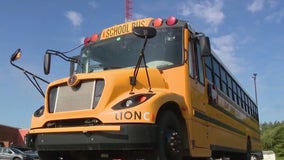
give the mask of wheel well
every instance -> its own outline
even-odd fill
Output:
[[[187,129],[185,119],[184,119],[179,106],[176,102],[171,101],[169,102],[168,102],[162,105],[159,110],[156,118],[156,122],[158,121],[163,112],[167,110],[172,112],[176,115],[179,120],[180,124],[181,122],[182,130],[182,136],[185,143],[184,144],[184,148],[186,152],[187,150],[186,154],[189,154],[188,132]]]
[[[184,121],[183,117],[179,108],[179,105],[175,102],[168,102],[164,104],[163,104],[159,110],[158,112],[157,119],[155,120],[159,120],[160,116],[163,111],[168,110],[173,111],[171,112],[175,113],[179,120],[183,120]]]

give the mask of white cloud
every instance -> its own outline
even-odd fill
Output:
[[[83,18],[81,14],[75,11],[69,11],[65,13],[65,16],[70,20],[72,24],[76,27],[80,26],[83,20]]]
[[[264,4],[264,0],[253,0],[253,2],[249,5],[247,9],[251,12],[254,13],[258,11],[261,11],[263,8]]]
[[[87,3],[94,9],[98,8],[98,6],[96,2],[94,1]]]
[[[272,22],[270,21],[276,21],[274,22],[280,23],[284,18],[284,7],[283,9],[278,11],[274,12],[271,14],[265,17],[265,20]]]
[[[218,56],[221,60],[229,69],[232,73],[236,74],[242,72],[244,69],[241,64],[243,63],[241,59],[237,58],[235,54],[236,46],[236,39],[234,35],[235,34],[230,34],[222,36],[216,38],[212,38],[213,47],[212,45],[213,50]]]
[[[192,15],[197,17],[212,25],[218,25],[223,22],[223,21],[225,17],[224,13],[222,11],[223,6],[223,2],[222,0],[218,0],[210,1],[209,0],[203,1],[196,1],[188,0],[186,3],[182,3],[179,8],[180,12],[181,10],[181,15],[186,16],[190,16]]]

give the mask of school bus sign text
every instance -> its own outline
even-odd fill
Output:
[[[148,18],[144,19],[131,22],[124,23],[119,25],[116,25],[112,27],[104,29],[101,34],[101,40],[122,35],[133,32],[132,31],[133,27],[142,26],[148,26],[152,18]]]

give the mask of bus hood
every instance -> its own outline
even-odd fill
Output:
[[[149,93],[154,94],[155,92],[167,89],[167,85],[164,80],[161,71],[155,68],[149,68],[148,73],[150,78],[151,88],[151,93],[144,68],[140,68],[137,78],[136,85],[132,86],[130,83],[130,78],[133,74],[134,69],[130,68],[128,69],[120,69],[84,74],[80,74],[55,81],[49,84],[46,95],[44,111],[42,115],[34,115],[32,119],[32,124],[31,128],[38,128],[47,127],[46,125],[56,121],[68,120],[94,118],[89,116],[92,115],[95,117],[105,110],[107,108],[109,109],[122,100],[130,96],[138,94],[147,94]]]

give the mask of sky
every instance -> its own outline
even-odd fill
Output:
[[[253,74],[257,72],[256,81],[260,123],[280,121],[284,121],[284,89],[284,55],[283,51],[284,41],[284,1],[280,0],[166,0],[132,0],[132,19],[151,17],[165,18],[172,16],[185,20],[197,31],[202,32],[209,36],[213,50],[234,75],[251,97],[255,100]],[[52,57],[51,70],[50,75],[43,75],[43,57],[46,50],[51,49],[62,51],[67,51],[81,44],[83,39],[95,33],[100,33],[104,28],[125,22],[125,0],[105,0],[101,1],[95,0],[51,0],[47,1],[39,0],[22,0],[0,1],[0,124],[20,128],[29,128],[32,114],[38,108],[43,105],[44,99],[31,84],[21,71],[11,66],[10,61],[11,54],[20,47],[22,51],[22,58],[15,63],[49,81],[53,81],[69,75],[69,64],[58,57]],[[70,52],[70,56],[79,54],[80,49]],[[46,85],[41,83],[44,90]]]

